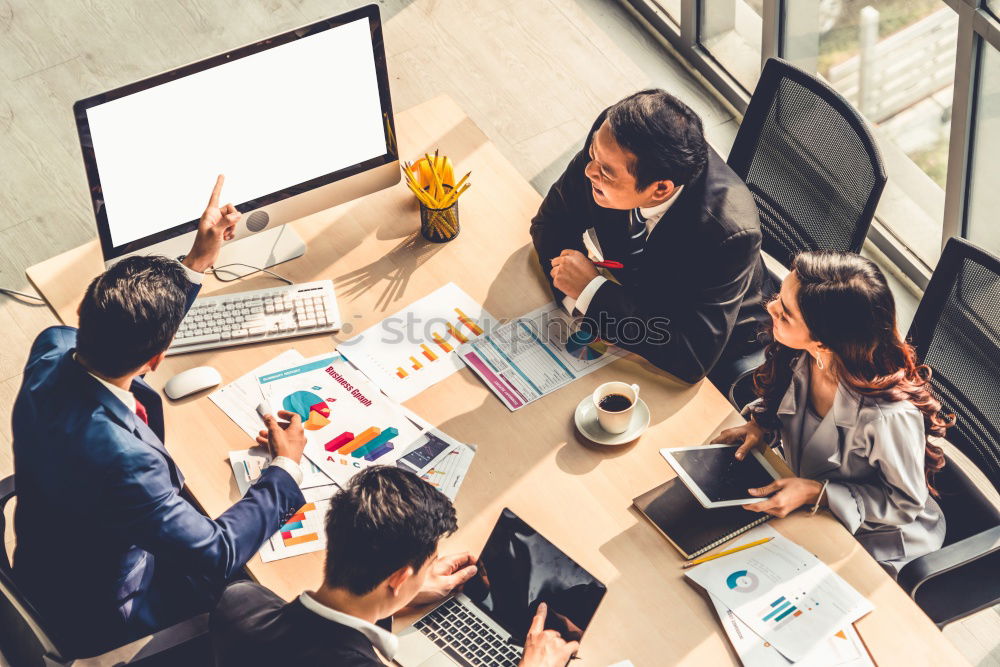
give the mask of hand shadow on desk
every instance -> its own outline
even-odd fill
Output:
[[[403,240],[394,248],[379,259],[363,267],[334,278],[334,282],[338,295],[354,299],[385,281],[386,285],[375,306],[376,310],[385,311],[392,302],[401,299],[411,276],[417,268],[423,264],[441,248],[441,244],[430,243],[422,238],[418,231]]]

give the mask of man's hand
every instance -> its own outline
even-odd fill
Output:
[[[550,273],[553,279],[555,287],[571,298],[577,299],[583,290],[593,279],[599,275],[597,269],[589,258],[577,250],[565,249],[560,256],[551,259],[552,269]]]
[[[457,587],[461,586],[475,575],[477,571],[474,557],[468,553],[461,553],[437,558],[433,564],[422,589],[415,597],[410,604],[414,606],[419,606],[439,601],[451,593]]]
[[[766,496],[775,494],[761,502],[743,505],[744,509],[757,512],[764,512],[779,518],[783,518],[803,505],[816,503],[823,486],[821,482],[802,478],[782,478],[764,487],[748,490],[751,496]]]
[[[563,667],[577,651],[579,647],[579,643],[575,641],[566,643],[556,630],[544,629],[547,610],[546,603],[540,603],[529,629],[525,643],[523,657],[520,663],[520,667]]]
[[[230,202],[219,207],[219,200],[224,181],[224,175],[219,174],[208,204],[200,219],[195,240],[191,250],[182,262],[192,270],[202,273],[212,266],[216,260],[223,241],[233,239],[235,227],[242,216]]]
[[[289,411],[281,410],[277,414],[281,419],[286,420],[287,424],[281,424],[272,414],[264,415],[263,420],[267,428],[260,431],[256,440],[261,446],[268,446],[273,456],[284,456],[291,459],[297,463],[301,461],[306,439],[300,416]]]

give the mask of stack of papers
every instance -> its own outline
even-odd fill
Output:
[[[308,440],[300,466],[304,477],[300,486],[308,503],[261,548],[260,555],[265,562],[325,549],[323,522],[331,497],[359,471],[371,465],[395,465],[410,470],[454,500],[474,457],[476,447],[456,441],[383,394],[339,354],[328,354],[308,360],[292,349],[212,393],[209,398],[254,440],[263,426],[256,407],[262,402],[269,405],[273,413],[282,408],[301,415]],[[266,448],[257,446],[229,452],[230,464],[241,495],[257,480],[272,459]]]
[[[815,556],[779,534],[768,526],[760,526],[744,534],[745,543],[771,536],[772,541],[692,567],[684,574],[711,595],[734,645],[746,665],[784,665],[803,662],[810,665],[866,665],[868,658],[851,624],[872,610],[872,604]],[[776,652],[784,662],[774,661]]]

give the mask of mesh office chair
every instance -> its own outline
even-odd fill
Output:
[[[745,181],[757,204],[763,237],[762,250],[788,268],[795,254],[808,250],[860,251],[887,179],[877,144],[862,116],[828,84],[778,58],[768,58],[726,163]],[[765,360],[760,349],[727,368],[713,371],[712,379],[739,410],[745,403],[738,394],[746,394],[750,373]],[[778,277],[768,271],[764,294],[776,292],[781,283]]]
[[[1000,601],[1000,509],[984,495],[1000,488],[1000,259],[963,240],[952,237],[947,244],[920,303],[908,335],[922,361],[932,367],[932,385],[946,412],[956,413],[956,425],[948,430],[947,440],[983,474],[978,486],[951,458],[935,481],[948,527],[944,548],[906,564],[897,580],[939,627]]]
[[[0,549],[0,652],[11,665],[19,667],[60,667],[94,665],[130,665],[152,667],[183,664],[189,667],[206,667],[215,664],[207,634],[208,615],[204,614],[169,627],[149,637],[96,657],[76,660],[61,648],[62,641],[48,629],[44,618],[18,588],[14,581],[10,560],[4,545]],[[0,480],[0,541],[6,533],[5,508],[16,495],[14,475]]]

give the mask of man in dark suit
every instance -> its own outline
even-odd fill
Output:
[[[475,562],[469,553],[438,558],[438,541],[457,528],[456,513],[448,498],[410,472],[395,467],[375,466],[356,474],[346,489],[333,497],[326,524],[327,554],[323,584],[314,592],[304,592],[290,604],[260,585],[240,581],[228,586],[210,620],[217,667],[270,667],[274,665],[357,667],[382,667],[376,651],[392,661],[399,641],[391,632],[391,616],[407,607],[425,605],[442,599],[477,573]],[[578,647],[578,642],[566,642],[553,630],[544,630],[545,608],[542,604],[527,635],[522,667],[564,667]]]
[[[769,321],[762,303],[763,264],[760,253],[761,235],[755,201],[743,182],[706,143],[699,117],[680,101],[662,90],[646,90],[625,98],[599,115],[585,144],[549,192],[531,223],[531,235],[544,272],[549,275],[555,297],[569,310],[584,316],[583,326],[593,334],[637,354],[687,382],[695,382],[709,374],[724,354],[731,359],[753,349],[760,326]],[[590,229],[604,259],[624,264],[607,279],[587,256],[582,235]]]
[[[89,284],[79,309],[79,329],[61,325],[44,330],[33,344],[13,413],[13,450],[18,499],[14,520],[17,540],[13,572],[18,585],[47,622],[47,630],[75,656],[94,655],[211,608],[226,583],[304,500],[297,484],[302,475],[297,465],[306,442],[298,419],[284,429],[269,415],[265,420],[276,459],[244,498],[213,521],[182,497],[183,477],[163,444],[165,427],[161,398],[141,377],[159,366],[180,323],[199,290],[202,273],[215,262],[222,241],[231,237],[240,215],[232,205],[219,206],[221,175],[199,224],[193,248],[182,263],[162,257],[133,257],[122,260]]]

